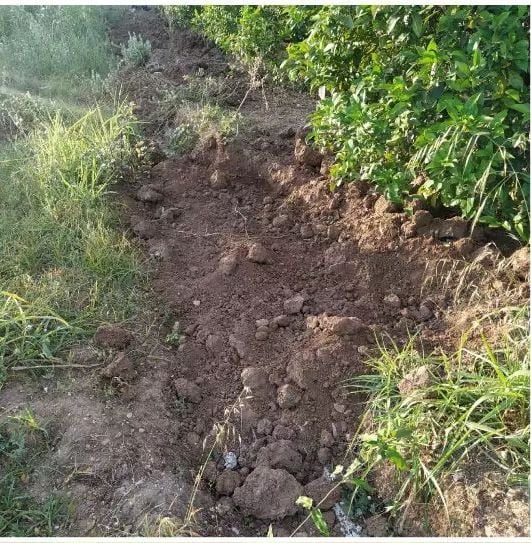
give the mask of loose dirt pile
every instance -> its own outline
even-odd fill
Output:
[[[2,391],[2,403],[12,407],[31,405],[39,418],[50,421],[56,442],[32,485],[33,493],[44,495],[51,485],[68,493],[78,508],[69,533],[80,535],[140,531],[158,516],[185,517],[198,471],[202,475],[194,505],[200,535],[265,535],[271,523],[276,535],[290,535],[306,517],[294,502],[299,495],[307,495],[320,503],[333,534],[343,535],[333,508],[342,496],[323,475],[335,465],[349,462],[348,451],[363,408],[362,398],[347,393],[343,380],[364,372],[363,358],[374,349],[375,336],[387,334],[399,343],[411,332],[419,332],[426,346],[451,345],[454,337],[443,316],[453,300],[451,292],[421,287],[442,259],[461,262],[483,252],[489,235],[479,229],[470,237],[470,224],[455,218],[434,218],[426,209],[417,209],[411,217],[375,194],[369,184],[359,182],[333,195],[327,190],[326,160],[304,144],[303,118],[309,110],[308,100],[295,93],[267,91],[268,111],[260,91],[251,93],[241,110],[252,134],[227,143],[215,138],[188,155],[161,160],[139,184],[122,186],[117,198],[124,206],[124,221],[153,264],[152,295],[157,312],[140,308],[137,322],[100,329],[94,339],[95,349],[81,349],[71,354],[78,360],[102,362],[102,369],[89,376],[75,374],[57,384],[16,384]],[[165,86],[180,85],[186,73],[217,73],[226,62],[219,53],[186,32],[169,37],[155,12],[136,12],[112,32],[115,42],[136,31],[151,40],[154,50],[151,84],[160,79]],[[155,116],[157,88],[133,87],[139,73],[124,75],[125,87],[138,102],[140,115]],[[388,529],[374,518],[367,520],[364,533],[379,535]],[[314,534],[314,528],[307,522],[298,533]]]

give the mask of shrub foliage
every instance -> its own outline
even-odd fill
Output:
[[[403,203],[415,198],[425,199],[434,207],[449,208],[474,221],[507,229],[527,241],[529,226],[528,194],[529,190],[529,39],[528,8],[524,6],[337,6],[309,7],[309,6],[177,7],[178,24],[192,26],[225,50],[236,55],[246,63],[259,56],[270,72],[286,74],[295,82],[319,94],[320,100],[311,120],[313,130],[310,136],[319,147],[335,155],[335,163],[331,169],[332,187],[362,178],[369,179],[394,202]]]

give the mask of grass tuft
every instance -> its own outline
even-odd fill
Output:
[[[513,312],[512,328],[497,345],[490,344],[484,337],[480,345],[470,346],[465,334],[457,351],[449,355],[437,353],[426,355],[418,351],[412,338],[404,347],[380,345],[379,355],[366,361],[371,373],[354,377],[348,384],[352,392],[368,394],[367,409],[362,428],[366,432],[358,436],[354,445],[357,455],[353,473],[364,482],[379,465],[393,465],[400,487],[389,509],[397,510],[414,497],[427,501],[435,491],[444,500],[440,486],[443,475],[459,471],[466,465],[482,458],[504,472],[509,484],[526,482],[529,472],[529,361],[527,345],[526,311]],[[425,368],[429,377],[421,388],[405,393],[399,391],[399,384],[419,367]]]

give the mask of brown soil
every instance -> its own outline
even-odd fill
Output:
[[[214,138],[187,156],[169,158],[154,166],[148,179],[122,186],[117,199],[124,207],[124,224],[144,249],[153,270],[151,299],[156,310],[139,308],[139,319],[123,326],[134,331],[128,346],[102,342],[87,358],[99,360],[108,368],[90,375],[73,372],[68,378],[37,383],[17,382],[0,391],[1,402],[12,410],[29,405],[41,420],[47,421],[56,442],[30,484],[32,494],[43,496],[52,486],[68,494],[77,508],[68,535],[142,532],[145,521],[160,516],[185,517],[195,478],[224,420],[225,439],[215,446],[195,500],[198,512],[194,530],[202,535],[266,535],[270,520],[244,517],[228,495],[242,482],[264,455],[263,446],[289,441],[291,465],[282,450],[277,460],[302,486],[322,476],[324,467],[346,462],[346,453],[363,407],[359,397],[348,393],[343,380],[364,371],[363,358],[374,349],[374,335],[387,334],[399,343],[412,331],[419,332],[426,346],[451,345],[456,337],[443,318],[453,298],[434,281],[422,290],[423,283],[443,259],[460,263],[485,243],[474,238],[440,240],[431,230],[424,235],[408,234],[409,216],[385,206],[369,187],[359,183],[332,195],[327,189],[327,178],[317,169],[294,160],[295,139],[286,129],[298,130],[312,106],[307,97],[267,88],[267,108],[261,91],[252,92],[240,111],[251,128],[228,144]],[[124,87],[138,103],[140,116],[153,119],[158,89],[183,84],[183,76],[200,68],[216,75],[225,61],[219,52],[187,32],[170,36],[154,11],[136,11],[111,33],[117,43],[133,31],[151,39],[159,73],[122,72]],[[302,512],[273,521],[275,534],[290,534],[306,516]],[[236,453],[239,476],[214,484],[224,470],[223,453]],[[245,373],[249,389],[242,390],[242,371],[247,367],[264,371]],[[147,199],[137,191],[146,184],[155,191]],[[145,79],[161,86],[149,88],[134,86]],[[172,346],[165,339],[173,332],[182,339]],[[315,534],[307,522],[301,532]],[[85,350],[73,354],[87,359]],[[342,535],[336,522],[333,534]],[[126,356],[115,360],[118,351]]]

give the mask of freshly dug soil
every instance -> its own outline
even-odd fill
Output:
[[[116,199],[123,208],[124,227],[143,249],[152,269],[151,307],[141,308],[135,322],[99,330],[89,358],[102,361],[102,370],[46,383],[15,383],[0,392],[2,403],[11,409],[30,405],[40,419],[48,421],[56,443],[31,481],[31,493],[43,497],[52,486],[68,493],[77,508],[68,534],[137,533],[158,516],[184,517],[193,494],[198,509],[194,530],[202,535],[265,535],[271,523],[275,534],[290,535],[306,517],[292,500],[299,495],[326,496],[323,471],[350,461],[348,452],[365,400],[348,392],[346,380],[365,371],[364,360],[375,348],[375,338],[387,335],[400,344],[412,332],[419,332],[427,350],[434,345],[452,345],[455,336],[443,317],[452,300],[452,292],[439,290],[435,282],[422,285],[443,258],[460,263],[480,250],[488,239],[468,236],[469,225],[457,219],[435,219],[424,209],[411,216],[385,203],[367,183],[356,183],[335,194],[330,193],[322,157],[306,146],[299,134],[313,105],[305,95],[270,89],[251,92],[240,110],[247,128],[229,144],[214,138],[185,156],[164,159],[152,168],[149,177],[120,187]],[[199,71],[217,75],[227,62],[218,51],[186,31],[169,36],[155,11],[136,11],[111,32],[117,44],[134,31],[151,40],[157,68],[150,81],[166,88],[184,84],[184,75]],[[158,88],[134,87],[141,76],[123,71],[124,85],[146,120],[156,118]],[[329,502],[326,515],[333,534],[344,535]],[[204,465],[197,495],[193,491],[194,479]],[[307,522],[298,533],[314,535],[314,528]]]

